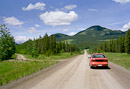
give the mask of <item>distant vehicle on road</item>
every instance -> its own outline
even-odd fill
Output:
[[[108,60],[105,56],[104,54],[99,53],[95,53],[91,55],[89,64],[90,68],[97,67],[108,67]]]

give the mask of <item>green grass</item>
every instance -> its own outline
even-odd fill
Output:
[[[43,69],[53,65],[60,62],[54,60],[69,58],[70,57],[72,57],[77,55],[80,53],[60,53],[60,54],[48,57],[43,55],[41,55],[36,59],[33,58],[29,55],[24,55],[26,58],[33,59],[33,61],[28,60],[24,61],[26,60],[22,61],[23,60],[19,61],[21,60],[17,61],[19,60],[9,61],[4,61],[0,62],[0,86],[4,84],[8,83],[14,80],[16,80],[23,77],[27,76],[36,72]],[[17,55],[13,55],[12,58],[15,58],[16,56]],[[39,60],[41,61],[36,61]],[[52,61],[53,60],[55,61]]]
[[[12,59],[16,59],[17,55],[15,54],[13,54],[11,58]]]
[[[110,61],[114,63],[124,67],[129,70],[130,70],[130,55],[129,55],[126,53],[104,53],[108,59]]]
[[[31,74],[36,72],[40,70],[55,64],[59,62],[55,61],[14,61],[8,62],[10,61],[6,61],[4,62],[0,62],[0,85],[2,85],[12,81],[20,78]]]
[[[64,43],[64,41],[69,43],[69,44],[73,43],[71,42],[75,40],[73,39],[68,39],[63,41]]]
[[[77,52],[73,53],[67,52],[69,53],[65,52],[67,53],[58,53],[60,54],[50,56],[40,55],[36,58],[34,58],[30,55],[26,55],[24,54],[25,57],[29,59],[40,60],[49,60],[47,59],[51,60],[64,59],[78,55],[80,53],[75,53]]]

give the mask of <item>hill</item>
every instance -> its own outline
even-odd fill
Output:
[[[63,34],[60,33],[54,34],[56,36],[56,40],[59,41],[68,41],[70,43],[75,44],[82,48],[87,48],[93,45],[97,45],[96,44],[101,42],[104,41],[111,39],[116,39],[120,37],[120,36],[124,36],[126,33],[127,32],[123,32],[119,30],[114,30],[108,29],[104,27],[102,27],[98,25],[94,26],[92,26],[84,30],[79,32],[73,36],[70,36]]]
[[[70,36],[60,33],[55,33],[57,34],[54,34],[56,38],[57,41],[61,41],[65,40],[70,39]]]

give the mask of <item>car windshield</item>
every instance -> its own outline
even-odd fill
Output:
[[[106,57],[102,54],[96,54],[98,55],[93,55],[93,58],[104,58]]]

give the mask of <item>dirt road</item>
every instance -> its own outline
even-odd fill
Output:
[[[119,66],[112,63],[109,63],[109,68],[107,69],[90,69],[89,66],[88,56],[89,56],[85,51],[84,55],[80,55],[76,57],[70,59],[64,62],[54,66],[45,70],[43,70],[37,73],[12,83],[2,87],[0,88],[7,89],[130,89],[130,71],[127,70]]]
[[[20,60],[31,60],[26,58],[21,54],[16,54],[17,56],[17,58],[15,59]]]

